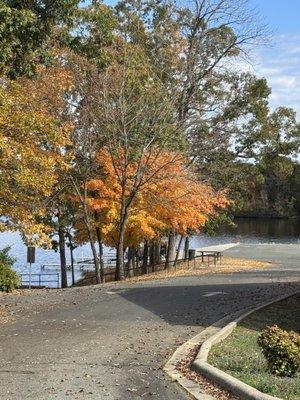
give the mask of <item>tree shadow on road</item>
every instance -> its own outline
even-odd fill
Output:
[[[131,287],[116,292],[125,299],[149,311],[158,316],[163,320],[172,325],[210,326],[222,318],[226,316],[256,305],[285,294],[292,288],[296,289],[297,283],[231,283],[227,276],[225,280],[229,283],[215,284],[202,284],[200,280],[197,285],[197,279],[189,278],[178,279],[171,283],[168,281],[162,281],[136,287]]]
[[[276,325],[283,329],[288,331],[292,330],[300,332],[300,293],[299,293],[284,300],[280,301],[254,313],[244,320],[239,323],[239,325],[251,330],[261,331],[263,329],[268,326]]]

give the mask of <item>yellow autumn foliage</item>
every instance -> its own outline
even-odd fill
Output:
[[[57,169],[67,168],[68,162],[65,149],[69,142],[69,134],[72,127],[69,123],[60,118],[64,110],[63,94],[72,86],[72,80],[66,71],[60,67],[54,66],[50,68],[40,68],[36,77],[32,79],[23,78],[13,82],[3,79],[0,85],[0,215],[2,222],[2,229],[16,228],[28,233],[32,236],[41,237],[44,230],[42,224],[37,222],[43,214],[47,197],[51,195],[58,178]]]

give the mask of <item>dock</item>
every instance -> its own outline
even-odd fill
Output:
[[[74,260],[74,265],[73,263],[74,268],[81,270],[88,270],[94,267],[94,259],[89,256],[83,256],[81,257],[76,257]],[[108,254],[103,256],[104,262],[105,267],[109,267],[117,265],[116,264],[116,257],[117,256]],[[60,264],[58,263],[49,263],[45,264],[41,264],[41,271],[50,270],[60,269]],[[65,266],[67,266],[67,270],[71,270],[73,266],[69,263]]]

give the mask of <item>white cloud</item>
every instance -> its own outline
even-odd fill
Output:
[[[261,48],[256,54],[255,65],[251,67],[253,73],[267,78],[269,85],[272,89],[272,93],[270,97],[271,106],[273,107],[284,106],[291,107],[297,111],[298,119],[300,116],[300,35],[282,35],[275,38],[271,46]]]
[[[297,112],[298,120],[300,120],[300,35],[281,35],[274,38],[272,45],[263,47],[252,52],[250,62],[243,61],[235,62],[234,69],[240,71],[248,71],[260,77],[265,77],[272,91],[270,98],[270,104],[273,109],[280,106],[292,107]]]

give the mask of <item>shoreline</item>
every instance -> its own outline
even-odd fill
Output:
[[[232,217],[235,219],[257,219],[276,220],[300,220],[300,215],[283,216],[263,214],[262,215],[258,214],[249,215],[245,214],[237,214]]]

